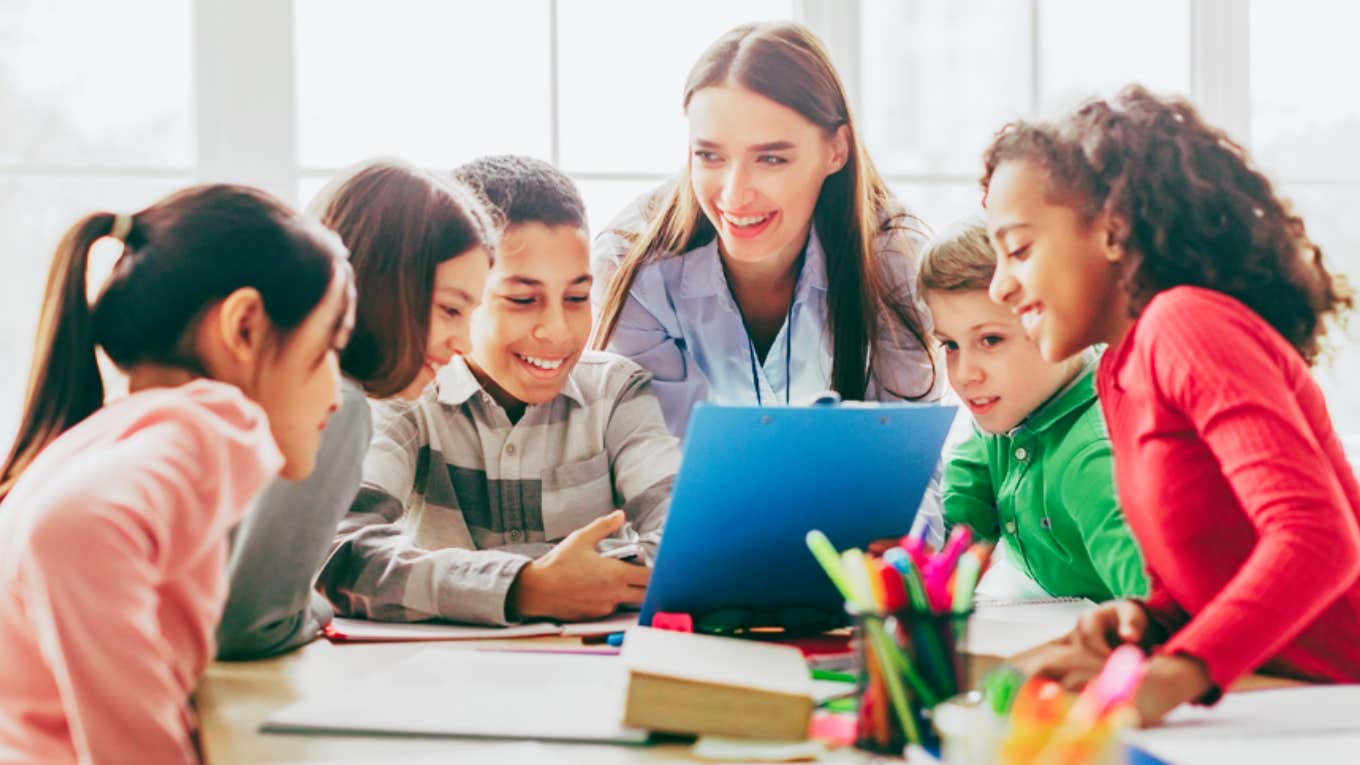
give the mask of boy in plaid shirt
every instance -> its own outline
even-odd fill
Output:
[[[628,557],[649,561],[658,543],[680,457],[678,442],[669,433],[646,371],[623,357],[585,350],[591,329],[589,248],[583,203],[570,180],[548,164],[522,157],[490,157],[472,162],[454,173],[500,210],[506,225],[482,305],[474,313],[472,350],[449,363],[416,401],[374,404],[374,433],[358,497],[343,523],[318,585],[343,614],[390,621],[441,619],[499,625],[530,618],[587,619],[605,616],[620,606],[641,604],[650,569],[618,559]]]

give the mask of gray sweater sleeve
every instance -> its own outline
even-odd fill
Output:
[[[346,378],[341,385],[341,405],[326,425],[313,474],[298,483],[276,478],[258,498],[256,504],[234,534],[229,567],[229,594],[217,633],[218,659],[250,659],[276,655],[311,641],[333,614],[325,599],[312,590],[313,581],[329,551],[340,519],[345,515],[357,492],[372,428],[369,404],[361,388]]]

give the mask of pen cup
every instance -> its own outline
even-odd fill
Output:
[[[918,744],[937,752],[940,740],[932,719],[932,707],[968,689],[967,664],[961,654],[970,613],[935,613],[907,608],[888,613],[854,613],[856,646],[861,658],[856,744],[858,748],[879,753],[900,754],[907,743]]]
[[[932,711],[933,722],[940,739],[940,761],[948,765],[996,765],[1000,759],[1000,745],[1008,725],[1008,717],[998,713],[982,699],[982,693],[971,691],[940,703]]]

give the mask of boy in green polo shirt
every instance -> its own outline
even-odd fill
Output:
[[[1123,518],[1114,488],[1111,450],[1092,382],[1098,357],[1094,349],[1060,363],[1047,363],[1010,309],[991,300],[987,294],[997,259],[981,221],[970,217],[943,231],[926,249],[919,277],[919,289],[933,314],[935,337],[944,353],[950,386],[974,417],[974,434],[948,455],[943,478],[943,500],[946,525],[968,524],[979,538],[1004,540],[1011,560],[1051,595],[1083,597],[1098,601],[1144,594],[1147,588],[1142,556]]]

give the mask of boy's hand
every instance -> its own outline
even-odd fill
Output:
[[[1147,632],[1148,618],[1145,609],[1135,601],[1120,600],[1103,604],[1097,608],[1084,614],[1080,617],[1071,637],[1089,651],[1100,656],[1106,656],[1116,647],[1125,643],[1140,644]]]
[[[1106,603],[1082,615],[1073,629],[1062,637],[1036,647],[1014,657],[1011,662],[1027,674],[1044,676],[1061,682],[1065,689],[1075,691],[1082,688],[1099,673],[1113,648],[1125,643],[1140,644],[1147,631],[1148,623],[1147,614],[1141,605],[1128,599]]]
[[[521,570],[509,593],[510,608],[522,618],[545,617],[563,620],[585,620],[605,617],[622,605],[641,605],[650,576],[650,569],[603,556],[596,551],[597,544],[620,529],[626,521],[622,511],[615,511],[571,533],[540,559],[528,563]]]
[[[1026,675],[1046,677],[1058,681],[1067,691],[1080,691],[1088,682],[1096,677],[1104,666],[1106,655],[1091,651],[1075,638],[1075,632],[1028,650],[1011,658],[1009,662]]]

